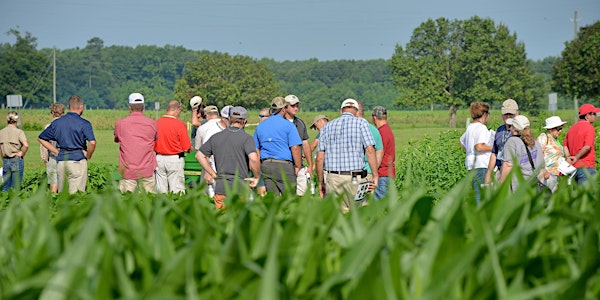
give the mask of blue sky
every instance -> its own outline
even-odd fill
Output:
[[[59,49],[83,48],[92,37],[100,37],[106,46],[115,45],[131,46],[142,45],[181,45],[188,49],[215,51],[246,55],[256,58],[268,57],[279,61],[315,58],[322,60],[391,58],[397,44],[406,45],[414,29],[429,18],[467,19],[475,15],[492,18],[497,24],[501,22],[517,35],[518,40],[525,43],[528,58],[539,59],[549,56],[559,56],[564,47],[564,42],[572,39],[574,34],[573,12],[578,9],[578,26],[588,25],[600,20],[600,0],[367,0],[226,0],[212,1],[172,0],[168,1],[150,0],[0,0],[0,43],[14,43],[14,37],[4,34],[13,28],[30,33],[38,39],[38,49],[55,46]]]

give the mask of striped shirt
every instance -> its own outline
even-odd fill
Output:
[[[319,140],[319,151],[325,151],[324,169],[328,171],[345,171],[362,170],[365,165],[364,157],[366,147],[375,145],[374,138],[369,128],[369,124],[364,118],[358,118],[345,111],[341,116],[327,123],[321,130]]]

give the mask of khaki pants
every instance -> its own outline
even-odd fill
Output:
[[[369,175],[372,179],[372,174],[368,174],[367,177],[362,178],[361,176],[356,176],[357,184],[352,184],[352,175],[343,175],[331,173],[327,172],[325,176],[326,192],[328,194],[343,195],[343,200],[341,204],[341,208],[342,212],[346,213],[354,206],[363,206],[367,204],[367,200],[363,199],[359,201],[354,200],[359,184],[369,181]]]
[[[141,190],[150,193],[156,193],[156,182],[154,176],[149,176],[151,177],[141,178],[136,180],[130,179],[121,179],[119,183],[119,188],[121,193],[130,192],[134,192],[139,185]]]
[[[177,193],[185,193],[184,158],[177,155],[163,155],[157,154],[156,158],[157,160],[157,168],[155,173],[156,177],[156,191],[159,193],[166,193],[170,192]]]
[[[63,191],[64,186],[66,180],[68,184],[68,190],[70,194],[74,194],[78,191],[85,191],[88,174],[88,170],[87,159],[83,159],[79,161],[59,161],[57,167],[58,191],[59,192]]]

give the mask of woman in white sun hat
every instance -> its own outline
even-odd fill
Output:
[[[538,136],[537,141],[541,144],[545,163],[545,167],[550,176],[547,180],[547,185],[553,193],[556,191],[558,183],[558,178],[561,174],[558,168],[560,161],[565,159],[563,147],[559,141],[558,138],[563,128],[563,126],[566,122],[561,120],[561,118],[557,116],[552,116],[545,120],[545,126],[546,132],[542,133]]]

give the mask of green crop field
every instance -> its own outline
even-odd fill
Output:
[[[507,183],[482,190],[482,206],[475,207],[470,174],[464,169],[464,153],[457,140],[464,130],[467,111],[459,111],[456,130],[447,130],[448,112],[390,112],[390,122],[397,141],[397,177],[388,197],[344,214],[339,209],[340,199],[330,196],[323,199],[310,195],[300,198],[292,194],[251,198],[244,192],[232,192],[226,197],[227,212],[216,211],[212,202],[199,187],[190,188],[185,195],[132,193],[120,194],[113,176],[118,159],[118,145],[112,141],[112,127],[117,118],[128,115],[123,111],[86,111],[85,116],[95,125],[98,148],[91,161],[87,192],[72,195],[48,193],[38,153],[37,135],[49,120],[46,111],[22,111],[23,126],[31,143],[22,190],[0,194],[0,299],[598,299],[600,295],[600,184],[598,175],[582,186],[570,185],[562,177],[556,194],[539,194],[522,179],[518,190],[512,194]],[[544,116],[531,118],[535,134],[540,132]],[[492,112],[492,129],[500,123],[500,112]],[[308,123],[318,113],[309,112],[300,116]],[[571,124],[570,112],[559,112]]]

